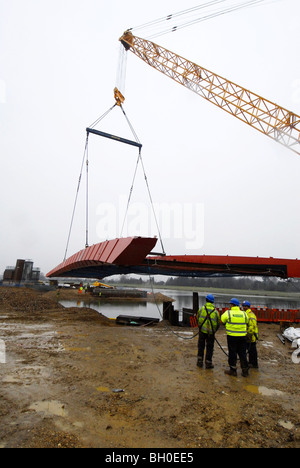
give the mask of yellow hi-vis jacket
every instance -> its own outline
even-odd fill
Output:
[[[233,306],[230,310],[226,310],[223,315],[222,313],[221,320],[224,325],[225,323],[227,335],[231,336],[242,337],[247,335],[247,332],[249,321],[248,315],[237,306]]]
[[[208,302],[206,302],[206,304],[201,308],[199,310],[197,314],[197,318],[199,329],[200,327],[201,332],[209,334],[215,334],[218,329],[220,325],[220,317],[218,312],[215,308],[212,303]]]
[[[250,342],[254,343],[259,337],[258,332],[257,319],[255,314],[249,307],[246,311],[247,315],[248,315],[249,321],[248,332],[247,332]]]

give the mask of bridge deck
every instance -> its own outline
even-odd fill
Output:
[[[111,240],[96,244],[80,251],[67,259],[48,273],[47,277],[103,278],[118,274],[142,274],[197,277],[210,276],[275,276],[285,278],[300,278],[300,260],[254,257],[220,256],[195,255],[162,256],[150,254],[156,244],[157,238],[130,237]]]

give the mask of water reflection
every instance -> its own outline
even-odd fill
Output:
[[[115,318],[120,315],[131,315],[137,317],[141,316],[144,317],[162,318],[162,304],[157,305],[153,303],[145,302],[137,302],[115,301],[105,301],[105,299],[101,299],[88,303],[82,300],[80,301],[64,301],[66,300],[58,301],[65,307],[89,307],[95,309],[103,315],[109,318]]]
[[[162,319],[163,307],[161,303],[157,304],[150,302],[116,301],[106,301],[103,299],[97,299],[89,304],[82,300],[76,301],[60,301],[60,303],[66,307],[91,307],[109,318],[115,318],[119,315],[128,315],[159,318]],[[258,306],[270,308],[285,309],[300,309],[300,295],[298,298],[292,297],[278,297],[274,292],[274,296],[252,295],[242,295],[234,293],[234,297],[237,297],[240,301],[249,300],[253,306]],[[182,308],[193,308],[193,295],[192,291],[159,289],[155,288],[154,293],[159,292],[174,299],[173,304],[176,310],[182,310]],[[230,295],[214,293],[216,306],[221,307],[227,307],[233,295]],[[199,305],[202,306],[205,302],[206,292],[199,292]],[[149,288],[147,292],[152,292]]]

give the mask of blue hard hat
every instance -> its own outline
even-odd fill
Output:
[[[249,301],[244,301],[243,304],[243,306],[247,306],[250,307],[251,305]]]
[[[232,304],[236,306],[239,306],[240,304],[239,300],[235,298],[233,298],[230,300],[230,304]]]
[[[206,297],[206,300],[209,302],[214,303],[215,299],[213,295],[212,294],[208,294]]]

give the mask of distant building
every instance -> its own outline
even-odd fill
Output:
[[[11,282],[15,283],[28,282],[35,282],[39,281],[40,275],[40,268],[33,268],[33,261],[27,260],[18,259],[15,267],[8,266],[5,270],[3,276],[3,282]]]

